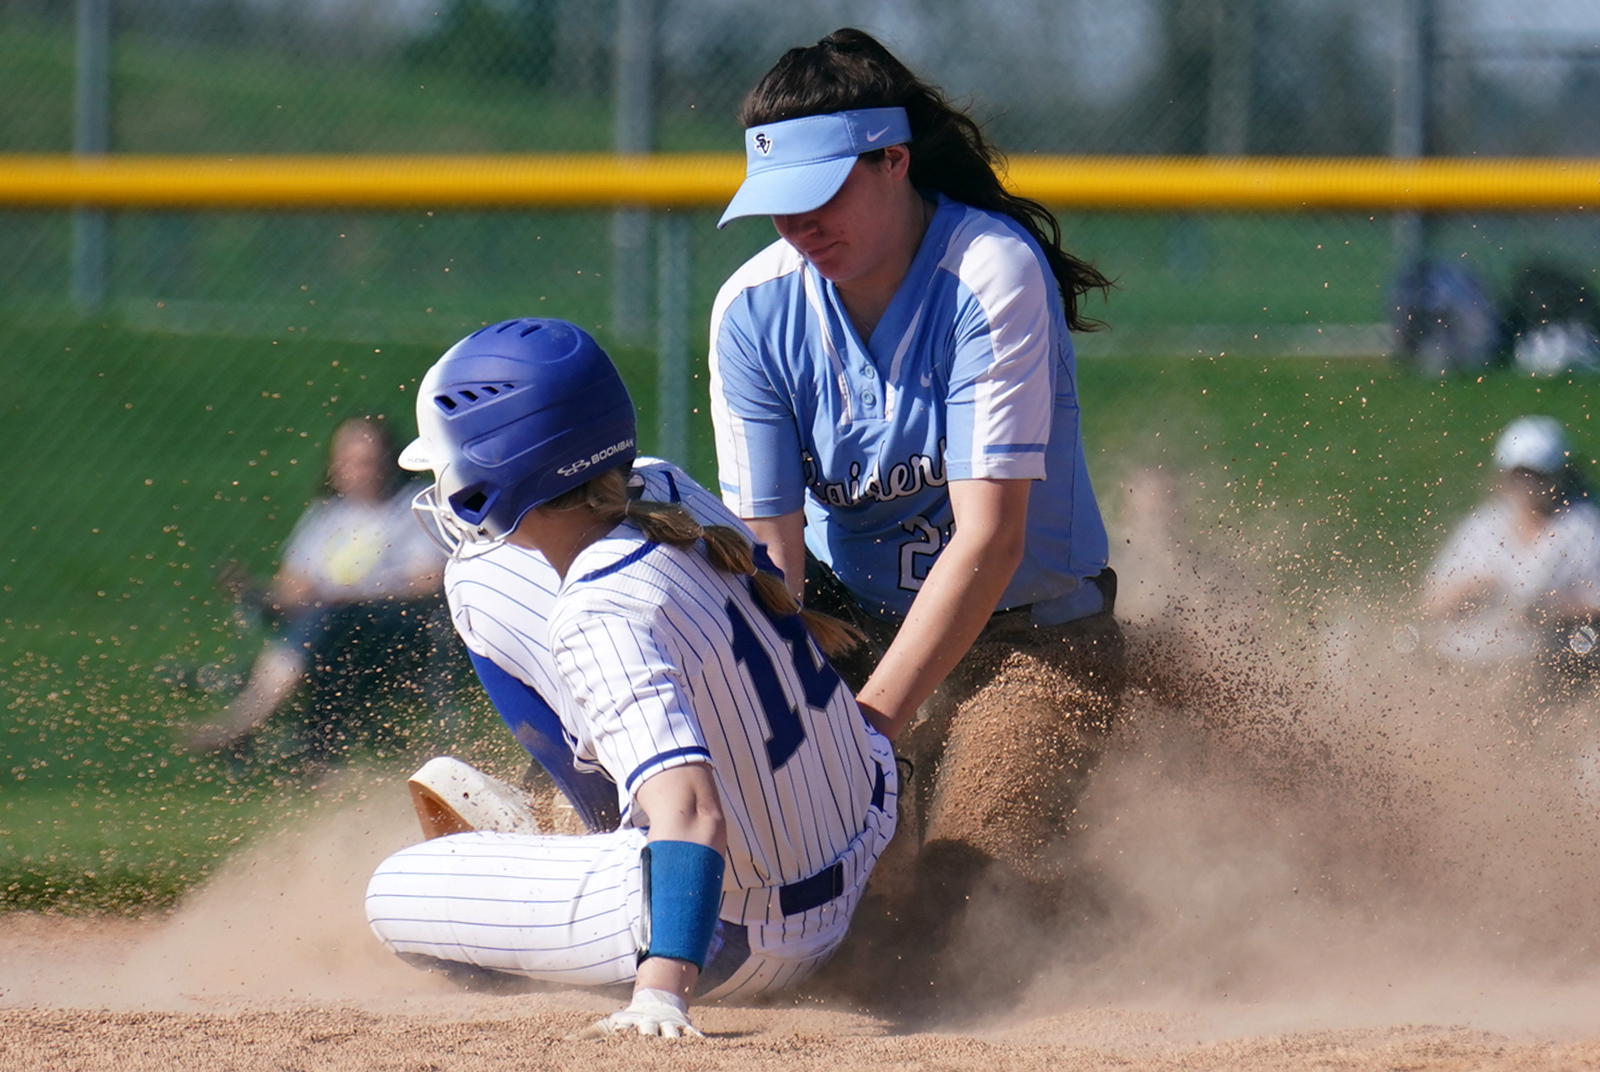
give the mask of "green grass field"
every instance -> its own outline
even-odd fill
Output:
[[[181,42],[122,32],[116,37],[111,74],[116,99],[112,118],[117,150],[154,153],[329,152],[343,153],[605,151],[614,145],[610,106],[603,87],[553,85],[535,89],[511,77],[483,77],[476,54],[464,49],[458,62],[415,66],[397,57],[333,57],[259,42]],[[0,96],[0,152],[67,152],[72,143],[74,37],[71,23],[46,22],[15,13],[0,13],[0,67],[14,91]],[[657,137],[662,148],[687,151],[739,145],[732,109],[682,109],[662,117]]]
[[[243,670],[262,639],[241,627],[211,581],[213,566],[232,557],[264,575],[290,526],[317,488],[325,438],[340,416],[383,411],[408,430],[412,389],[439,348],[419,343],[368,346],[287,334],[276,340],[172,335],[91,325],[4,331],[10,382],[5,435],[16,463],[0,497],[6,552],[0,563],[0,657],[7,667],[0,816],[0,903],[16,906],[139,907],[169,903],[225,855],[316,800],[266,771],[241,773],[218,761],[184,755],[173,748],[173,729],[208,713],[221,699],[168,683],[173,666]],[[1137,467],[1160,466],[1180,479],[1200,538],[1250,552],[1276,579],[1277,595],[1307,611],[1360,585],[1372,596],[1402,602],[1447,524],[1483,491],[1490,439],[1507,418],[1526,411],[1550,412],[1568,421],[1579,449],[1592,455],[1587,383],[1500,376],[1424,382],[1379,362],[1152,358],[1083,361],[1081,378],[1091,469],[1116,532],[1118,485]],[[506,736],[482,704],[470,704],[445,731],[454,744],[509,760]],[[653,427],[650,354],[617,351],[641,405],[643,429]],[[695,419],[691,469],[710,479],[710,443],[702,406]]]
[[[292,324],[332,307],[462,321],[525,313],[541,298],[588,325],[609,320],[609,215],[414,213],[364,215],[334,211],[298,215],[137,213],[113,220],[112,296],[119,308],[153,308],[156,302],[245,303]],[[459,62],[420,68],[396,56],[335,59],[286,48],[170,42],[126,32],[117,38],[112,64],[114,151],[168,153],[605,151],[612,143],[612,118],[604,89],[579,84],[533,88],[512,78],[483,77],[469,48]],[[1062,218],[1068,245],[1122,283],[1106,314],[1116,325],[1308,326],[1382,323],[1394,264],[1389,222],[1384,216],[1232,213],[1175,215],[1070,214]],[[62,152],[70,148],[73,44],[70,25],[0,14],[0,64],[13,91],[0,96],[0,152]],[[1456,220],[1436,230],[1440,256],[1465,258],[1499,295],[1520,263],[1538,256],[1591,264],[1596,225],[1581,216],[1567,219],[1499,216]],[[0,270],[0,303],[12,317],[60,305],[67,291],[68,230],[63,214],[7,213]],[[693,214],[695,324],[728,271],[772,236],[769,227],[747,220],[718,232],[707,210]],[[729,106],[663,109],[657,128],[661,150],[738,150],[741,141]]]
[[[342,416],[383,412],[406,434],[417,379],[443,348],[477,324],[515,315],[558,315],[594,328],[619,360],[640,405],[645,449],[654,446],[655,355],[644,346],[615,345],[608,213],[330,213],[127,214],[112,219],[111,299],[102,316],[82,317],[68,306],[70,222],[62,213],[0,213],[0,365],[6,375],[0,440],[12,465],[0,492],[0,664],[6,667],[0,737],[0,906],[133,909],[170,904],[232,851],[317,804],[317,797],[272,774],[175,751],[174,729],[210,714],[222,696],[172,685],[174,669],[210,667],[224,678],[248,665],[263,637],[241,626],[213,585],[214,568],[231,558],[262,577],[320,479],[326,436]],[[1402,602],[1449,522],[1483,491],[1490,438],[1514,414],[1546,411],[1567,420],[1581,452],[1600,453],[1589,424],[1589,384],[1509,375],[1425,383],[1380,360],[1249,359],[1190,352],[1084,360],[1080,373],[1090,465],[1117,540],[1118,486],[1134,469],[1158,465],[1180,479],[1199,538],[1254,555],[1288,606],[1309,613],[1359,586],[1371,597]],[[443,71],[414,70],[121,37],[115,53],[119,152],[604,150],[611,142],[609,114],[591,100]],[[1223,214],[1179,217],[1080,214],[1063,217],[1068,245],[1119,280],[1108,305],[1090,307],[1118,328],[1224,326],[1230,330],[1382,323],[1392,268],[1388,220],[1381,217]],[[72,39],[66,27],[0,15],[0,65],[14,91],[0,96],[0,152],[61,152],[70,145]],[[1503,217],[1450,222],[1440,240],[1501,287],[1518,261],[1536,254],[1593,252],[1591,222]],[[696,351],[717,284],[772,233],[757,220],[716,231],[711,212],[692,213],[691,348]],[[516,751],[482,703],[470,702],[441,728],[420,712],[415,726],[470,752],[511,763]],[[663,149],[737,149],[730,115],[663,116]],[[694,381],[688,467],[705,481],[713,474],[703,370]]]

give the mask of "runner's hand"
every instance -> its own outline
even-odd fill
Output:
[[[635,992],[630,1005],[611,1014],[573,1036],[578,1039],[595,1038],[625,1033],[672,1038],[706,1036],[689,1021],[686,1001],[667,991],[649,988],[641,988]]]

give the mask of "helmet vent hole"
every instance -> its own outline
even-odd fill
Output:
[[[526,328],[520,333],[521,337],[525,337],[530,334],[536,331],[541,330],[544,325],[540,324],[535,324]]]
[[[492,385],[482,385],[481,390],[491,396],[497,396],[499,393],[499,389]]]
[[[441,408],[447,411],[452,411],[457,408],[457,404],[452,398],[447,395],[440,395],[435,398],[436,404]]]
[[[478,397],[472,390],[463,388],[460,393],[467,401],[472,402],[478,401]]]

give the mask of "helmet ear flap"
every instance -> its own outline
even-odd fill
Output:
[[[459,489],[450,495],[448,501],[453,512],[465,522],[475,527],[481,527],[500,498],[501,488],[491,488],[486,491],[483,481]]]

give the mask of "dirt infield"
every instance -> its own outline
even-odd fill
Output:
[[[563,1037],[616,1005],[609,996],[572,991],[471,995],[387,956],[365,926],[360,896],[381,857],[418,837],[403,783],[360,776],[327,786],[314,813],[238,859],[167,917],[138,921],[0,915],[0,1070],[446,1070],[578,1068],[855,1069],[1531,1069],[1600,1067],[1600,799],[1593,690],[1541,706],[1514,674],[1479,680],[1397,651],[1390,612],[1350,608],[1305,627],[1262,604],[1241,563],[1197,561],[1162,529],[1160,489],[1143,489],[1145,515],[1123,526],[1152,542],[1130,547],[1123,599],[1138,680],[1051,862],[1069,881],[1050,912],[1033,911],[1001,880],[975,884],[932,955],[888,905],[868,900],[845,951],[803,990],[757,1008],[702,1008],[696,1018],[712,1039],[567,1041]]]
[[[1127,1067],[1189,1069],[1600,1068],[1600,982],[1568,971],[1521,971],[1464,953],[1419,962],[1406,927],[1345,917],[1265,919],[1242,935],[1222,903],[1211,925],[1156,924],[1134,944],[1081,963],[1066,961],[1014,990],[1011,1002],[974,1018],[958,1007],[908,1018],[842,995],[836,977],[762,1008],[703,1008],[698,1021],[713,1037],[702,1042],[631,1039],[573,1042],[563,1038],[614,1006],[609,998],[570,990],[496,997],[468,994],[384,955],[360,918],[360,886],[382,851],[411,837],[402,786],[369,786],[365,803],[347,805],[242,861],[168,919],[137,921],[18,916],[0,918],[0,1069],[105,1070],[400,1070],[414,1072],[591,1067],[729,1069],[1090,1069]],[[370,821],[380,809],[407,822]]]
[[[159,1013],[0,1012],[0,1066],[10,1069],[125,1070],[165,1069],[174,1072],[301,1069],[438,1070],[533,1070],[581,1068],[734,1070],[1003,1069],[1030,1072],[1123,1068],[1202,1070],[1391,1069],[1586,1069],[1600,1064],[1600,1043],[1556,1044],[1519,1040],[1474,1030],[1412,1027],[1280,1035],[1218,1042],[1184,1042],[1184,1020],[1127,1013],[1104,1013],[1055,1018],[1022,1028],[975,1035],[887,1034],[881,1025],[837,1013],[714,1010],[704,1018],[715,1037],[691,1042],[631,1039],[564,1042],[559,1034],[581,1022],[581,1017],[524,1000],[495,1010],[452,1010],[429,1014],[379,1014],[340,1008],[309,1008],[224,1015]]]

